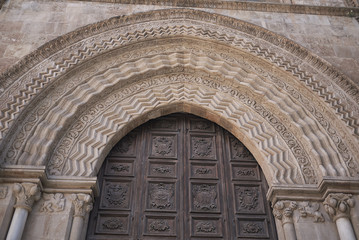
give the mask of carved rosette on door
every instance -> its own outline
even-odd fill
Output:
[[[225,130],[210,121],[187,114],[174,114],[153,120],[135,129],[114,146],[111,152],[106,159],[99,175],[101,194],[95,201],[95,206],[90,218],[87,239],[249,239],[277,239],[274,224],[269,205],[264,196],[267,190],[266,182],[259,166],[245,146]]]

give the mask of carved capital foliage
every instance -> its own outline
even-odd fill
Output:
[[[44,193],[43,196],[44,201],[41,206],[40,211],[43,212],[49,213],[52,212],[58,212],[63,211],[65,207],[65,203],[66,199],[65,200],[63,193],[49,194]]]
[[[34,202],[39,200],[41,196],[41,192],[39,187],[37,184],[31,183],[15,183],[13,189],[13,193],[16,198],[16,203],[14,207],[24,208],[29,211],[31,211]]]
[[[292,218],[293,214],[293,211],[298,208],[297,202],[293,201],[278,201],[273,207],[273,213],[276,218],[283,221],[282,222],[283,224],[287,223],[291,223],[293,222]]]
[[[74,209],[74,217],[85,217],[86,214],[92,210],[93,206],[92,199],[90,195],[86,194],[72,194],[71,197]]]
[[[339,218],[350,218],[350,209],[354,207],[355,203],[354,199],[353,199],[351,194],[335,193],[331,194],[329,194],[326,198],[324,202],[325,209],[329,215],[333,220],[334,221],[338,219]]]
[[[314,218],[314,222],[324,222],[325,220],[322,214],[319,210],[320,208],[320,204],[316,202],[309,202],[305,201],[307,202],[300,202],[298,205],[298,210],[300,214],[301,217],[312,217]]]

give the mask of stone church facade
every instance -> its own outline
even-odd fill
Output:
[[[151,120],[177,113],[191,114],[214,123],[229,132],[249,150],[262,170],[269,190],[262,194],[270,205],[278,239],[359,239],[359,9],[357,0],[325,0],[211,1],[203,0],[183,1],[119,0],[79,1],[1,0],[0,22],[0,167],[0,239],[85,239],[88,227],[89,215],[101,191],[98,174],[112,148],[130,132]],[[176,237],[149,237],[137,239],[176,239]],[[124,234],[116,239],[132,239]],[[206,234],[192,239],[207,239]],[[205,232],[209,227],[201,222]],[[270,239],[261,235],[256,239]]]

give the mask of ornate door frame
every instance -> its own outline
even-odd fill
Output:
[[[72,192],[82,194],[96,193],[95,177],[105,157],[116,142],[137,126],[151,119],[175,112],[191,113],[214,122],[226,129],[242,142],[252,152],[262,168],[270,187],[267,197],[278,211],[278,232],[296,233],[281,227],[289,223],[298,227],[280,212],[299,209],[293,202],[302,202],[307,200],[327,206],[326,198],[334,199],[338,202],[345,202],[358,192],[358,162],[359,156],[358,141],[359,89],[353,82],[317,56],[290,40],[252,24],[220,15],[190,9],[168,9],[109,19],[80,29],[53,40],[26,57],[1,77],[0,107],[1,111],[1,145],[2,177],[7,182],[35,182],[43,192]],[[84,201],[90,199],[79,194],[74,201]],[[351,217],[350,212],[345,212],[345,216],[354,222],[359,220]],[[304,209],[313,209],[304,203]],[[346,203],[349,210],[353,204]],[[346,196],[331,195],[341,193]]]

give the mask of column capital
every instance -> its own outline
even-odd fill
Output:
[[[328,195],[323,203],[326,211],[333,220],[334,221],[335,221],[340,218],[349,218],[350,220],[350,211],[353,206],[354,208],[355,202],[353,198],[352,199],[352,194],[336,193],[332,193]]]
[[[41,192],[39,187],[38,184],[32,183],[15,183],[13,187],[13,193],[16,199],[16,204],[13,206],[16,208],[23,208],[29,211],[31,211],[34,202],[39,200],[41,196]]]
[[[285,200],[281,201],[278,201],[274,204],[273,209],[273,213],[276,218],[280,220],[281,220],[283,225],[287,223],[293,223],[293,218],[292,220],[293,212],[296,208],[297,210],[297,202],[293,201]]]
[[[84,218],[86,215],[86,213],[90,212],[92,209],[93,205],[91,196],[88,194],[83,194],[79,193],[81,194],[72,194],[71,197],[74,208],[74,217],[80,217]]]

